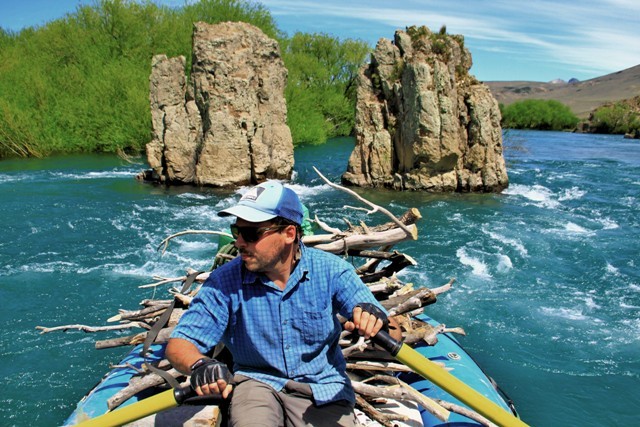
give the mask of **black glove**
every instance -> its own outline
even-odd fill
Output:
[[[389,327],[389,321],[387,316],[376,304],[363,302],[364,303],[359,303],[355,306],[361,308],[363,312],[366,312],[374,316],[379,319],[383,322],[382,330],[388,331]]]
[[[190,381],[191,386],[194,390],[198,387],[207,384],[215,383],[218,379],[222,379],[228,383],[230,383],[232,379],[232,375],[229,370],[226,364],[218,361],[216,359],[202,358],[192,365],[191,369],[192,369]]]

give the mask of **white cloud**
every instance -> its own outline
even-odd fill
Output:
[[[376,34],[372,34],[370,40],[375,42],[379,37],[392,38],[392,30],[410,25],[426,25],[434,31],[446,24],[449,33],[462,34],[469,45],[478,50],[496,53],[502,52],[540,63],[555,64],[556,68],[591,70],[597,73],[612,72],[640,64],[640,27],[638,17],[640,13],[640,2],[636,0],[585,0],[581,2],[494,0],[483,0],[456,2],[446,2],[430,0],[407,1],[390,6],[390,2],[357,0],[343,1],[326,0],[322,2],[283,0],[262,1],[276,18],[285,15],[296,15],[301,21],[308,13],[316,22],[326,20],[327,33],[332,33],[332,20],[351,21],[352,25],[340,25],[341,29],[350,28],[355,32],[357,27],[368,24],[368,28],[380,26]],[[352,37],[348,34],[336,34],[342,37]]]
[[[269,9],[280,27],[286,31],[323,32],[342,38],[356,38],[363,39],[374,45],[380,37],[392,38],[394,31],[412,25],[425,25],[436,32],[445,24],[449,33],[463,35],[476,60],[482,61],[482,71],[501,68],[501,75],[515,61],[514,72],[545,75],[570,70],[589,70],[593,77],[640,64],[640,0],[583,0],[579,2],[556,0],[460,0],[456,1],[408,0],[397,2],[378,0],[263,0],[262,4]],[[0,25],[17,29],[22,25],[32,25],[59,17],[62,10],[73,11],[78,3],[91,4],[91,0],[62,0],[50,3],[56,8],[41,9],[34,17],[24,2],[0,2]],[[156,3],[176,7],[184,5],[186,0],[154,0]]]

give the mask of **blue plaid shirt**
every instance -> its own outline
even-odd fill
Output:
[[[354,392],[345,371],[345,363],[338,341],[342,327],[336,317],[336,312],[350,319],[355,305],[361,302],[377,303],[372,294],[359,278],[350,264],[335,255],[301,245],[302,256],[283,290],[265,276],[246,271],[239,256],[215,270],[204,284],[171,335],[190,341],[205,355],[219,342],[223,342],[234,356],[234,371],[267,384],[279,391],[283,389],[288,380],[307,383],[311,386],[315,402],[319,405],[339,400],[354,402]]]

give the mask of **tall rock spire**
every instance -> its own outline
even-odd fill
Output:
[[[437,192],[499,192],[509,185],[502,149],[499,105],[486,86],[469,74],[472,63],[471,53],[465,48],[462,36],[449,36],[443,28],[437,35],[425,27],[411,27],[404,31],[397,31],[393,42],[383,38],[378,42],[371,61],[360,70],[358,81],[355,131],[356,145],[350,157],[347,171],[342,176],[343,183],[360,186],[392,188],[402,190],[421,190]]]
[[[168,184],[192,184],[220,187],[261,183],[267,179],[290,179],[294,163],[292,136],[286,123],[287,111],[284,94],[287,78],[287,71],[282,60],[277,42],[252,25],[238,22],[214,24],[198,23],[194,24],[192,67],[189,83],[185,76],[185,58],[168,58],[162,54],[153,58],[150,82],[150,96],[153,126],[153,139],[147,146],[147,157],[155,179]]]

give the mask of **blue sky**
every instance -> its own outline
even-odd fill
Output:
[[[521,80],[548,81],[559,78],[566,80],[574,77],[585,80],[625,69],[640,64],[640,0],[447,0],[399,0],[395,1],[359,0],[263,0],[263,4],[270,10],[280,28],[291,35],[297,31],[329,34],[343,39],[352,38],[364,40],[373,46],[381,38],[393,39],[394,30],[413,25],[425,25],[435,32],[444,24],[450,34],[462,34],[473,57],[474,65],[470,72],[481,80]],[[40,25],[74,11],[79,3],[91,4],[91,0],[0,0],[0,27],[16,31],[26,26]],[[184,5],[184,0],[156,0],[156,4]]]

